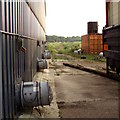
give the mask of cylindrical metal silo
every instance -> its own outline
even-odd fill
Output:
[[[94,33],[98,33],[98,22],[88,22],[88,34]]]

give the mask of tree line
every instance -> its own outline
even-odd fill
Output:
[[[53,36],[46,35],[46,38],[47,42],[80,42],[81,41],[81,37],[77,36],[67,37],[52,35]]]

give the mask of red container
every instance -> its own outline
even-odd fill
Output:
[[[89,35],[85,35],[81,37],[81,44],[82,50],[84,53],[91,54],[98,54],[103,51],[103,45],[102,34],[87,34]]]

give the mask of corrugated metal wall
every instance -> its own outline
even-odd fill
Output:
[[[18,2],[11,2],[14,0],[9,0],[10,2],[4,2],[4,0],[0,3],[0,17],[1,15],[0,19],[0,119],[3,118],[10,118],[14,117],[16,111],[15,98],[15,86],[22,81],[32,81],[37,69],[37,57],[42,59],[42,51],[45,51],[41,48],[44,48],[42,42],[43,41],[45,41],[45,14],[41,14],[41,16],[39,15],[42,19],[43,20],[37,18],[37,12],[36,15],[32,12],[30,6],[25,1],[21,3],[21,0],[18,0]],[[42,2],[43,7],[41,12],[45,11],[45,7],[43,3]],[[37,45],[38,40],[41,44],[41,47],[37,46]],[[22,48],[18,46],[21,46],[22,43]],[[36,9],[39,11],[39,8]],[[23,47],[23,52],[22,50]],[[25,52],[24,50],[25,47]]]
[[[29,2],[29,0],[25,0],[28,1],[28,4],[31,9],[36,17],[38,18],[38,20],[42,26],[45,31],[45,19],[46,11],[44,10],[45,8],[45,0],[38,0],[41,2]],[[38,9],[39,9],[39,10],[38,11]]]
[[[82,50],[84,53],[91,54],[99,54],[102,50],[103,52],[103,47],[102,34],[87,34],[89,35],[85,35],[81,37],[81,44]]]

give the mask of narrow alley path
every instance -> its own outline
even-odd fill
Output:
[[[56,90],[57,100],[58,106],[60,110],[60,117],[63,118],[118,118],[119,116],[119,104],[118,91],[119,83],[115,81],[109,79],[93,74],[86,72],[80,71],[82,70],[77,70],[72,68],[66,67],[62,65],[62,62],[58,62],[60,63],[57,63],[55,80],[55,84]]]

